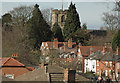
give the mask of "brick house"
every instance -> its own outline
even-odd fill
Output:
[[[13,79],[28,72],[30,71],[25,67],[25,65],[21,63],[17,60],[11,57],[2,57],[4,58],[0,58],[0,62],[2,65],[1,64],[2,67],[0,69],[2,72],[2,76],[9,77],[7,78]]]
[[[84,73],[88,72],[89,71],[95,72],[96,75],[101,76],[112,78],[118,78],[118,73],[120,69],[118,60],[117,60],[119,56],[118,56],[120,52],[120,51],[117,47],[117,51],[115,55],[114,55],[111,47],[106,47],[106,46],[102,49],[104,50],[100,50],[91,54],[89,55],[91,56],[89,56],[84,59]]]
[[[54,41],[50,42],[42,42],[41,48],[40,48],[42,55],[46,57],[46,59],[48,59],[49,62],[50,54],[48,54],[52,51],[50,50],[54,50],[56,51],[54,52],[59,51],[60,54],[67,53],[74,53],[72,52],[77,53],[77,44],[74,42],[72,42],[72,38],[69,39],[68,42],[59,42],[57,38],[55,38]],[[46,61],[47,61],[48,60],[46,60]]]
[[[77,60],[77,51],[76,53],[72,52],[70,53],[64,53],[60,54],[58,58],[54,58],[53,60],[53,64],[55,64],[61,66],[65,68],[68,67],[66,68],[71,68],[75,69],[76,68]]]
[[[89,55],[99,50],[102,50],[103,48],[103,46],[82,46],[81,43],[79,43],[78,52],[77,54],[78,60],[82,65],[82,72],[84,72],[84,58],[88,57]]]

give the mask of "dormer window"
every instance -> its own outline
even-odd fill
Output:
[[[14,79],[14,74],[6,74],[6,77],[10,79]]]

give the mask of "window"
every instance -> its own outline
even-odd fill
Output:
[[[93,64],[93,68],[94,70],[94,66]]]
[[[97,60],[97,66],[99,66],[99,60]]]
[[[112,67],[112,62],[108,62],[110,63],[110,67]]]
[[[97,70],[97,75],[99,75],[99,70]]]
[[[14,79],[14,74],[6,74],[6,77],[10,79]]]
[[[113,71],[109,70],[109,76],[111,76],[112,72]]]
[[[88,60],[86,60],[86,67],[88,64]]]
[[[107,70],[105,70],[105,76],[109,75],[107,74]]]
[[[69,55],[69,58],[71,58],[71,55]]]
[[[120,69],[120,63],[118,61],[118,69]]]
[[[105,62],[105,67],[107,67],[108,63],[109,62]]]
[[[78,52],[80,52],[80,49],[78,49]]]

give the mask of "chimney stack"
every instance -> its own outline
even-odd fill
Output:
[[[107,51],[107,46],[104,46],[103,49],[103,53],[104,55]]]
[[[94,48],[91,47],[90,50],[90,55],[94,53]]]
[[[64,72],[64,81],[68,83],[75,83],[75,80],[76,70],[74,70],[66,68]]]
[[[80,44],[79,42],[79,49],[82,45],[81,42]]]
[[[71,37],[68,41],[68,47],[71,48],[72,48],[72,39]]]
[[[59,39],[55,38],[54,37],[53,48],[58,49],[58,40]]]
[[[66,51],[67,47],[67,42],[64,42],[64,51]]]
[[[120,49],[117,45],[116,54],[117,55],[119,55],[120,57]]]
[[[12,54],[12,58],[17,59],[18,55],[19,54]]]

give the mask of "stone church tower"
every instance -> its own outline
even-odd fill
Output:
[[[64,10],[53,9],[55,10],[52,10],[52,27],[55,23],[59,23],[58,24],[60,27],[63,33],[64,23],[65,25],[65,20],[67,16],[67,10],[62,11]]]

